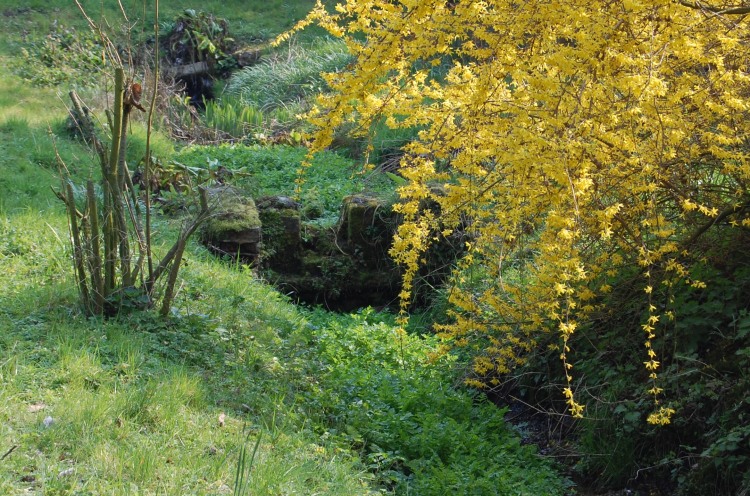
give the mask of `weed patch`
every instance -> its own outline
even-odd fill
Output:
[[[319,389],[304,401],[313,401],[319,408],[321,436],[337,439],[359,453],[363,463],[381,487],[397,494],[439,495],[452,493],[467,494],[563,494],[569,486],[546,462],[536,457],[533,447],[520,445],[518,437],[504,422],[504,411],[465,390],[453,388],[455,378],[450,362],[428,363],[428,356],[435,344],[427,338],[403,334],[369,309],[359,314],[322,320],[320,311],[312,313],[306,332],[312,354],[308,359],[320,367],[313,375],[319,379]]]

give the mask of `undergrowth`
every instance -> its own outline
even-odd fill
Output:
[[[544,461],[536,456],[534,446],[521,446],[519,437],[504,421],[505,410],[489,403],[484,396],[472,394],[451,385],[457,380],[451,360],[428,364],[426,351],[435,348],[431,338],[404,334],[369,308],[356,315],[343,316],[334,320],[320,313],[314,314],[305,334],[308,345],[301,353],[309,363],[318,363],[321,392],[317,395],[304,395],[306,402],[315,402],[323,436],[341,440],[358,452],[368,470],[375,475],[380,485],[399,494],[437,495],[456,494],[564,494],[570,486]],[[528,470],[518,471],[517,466],[524,466]]]
[[[576,369],[585,380],[578,384],[578,393],[586,399],[587,416],[574,425],[568,425],[551,435],[565,440],[554,448],[561,458],[567,458],[580,482],[599,491],[624,488],[657,494],[694,495],[747,494],[750,489],[750,402],[748,398],[750,387],[750,309],[747,298],[750,287],[750,261],[744,248],[748,243],[747,233],[733,234],[726,226],[716,225],[695,249],[701,253],[703,265],[690,271],[689,278],[706,282],[706,288],[662,284],[655,288],[651,298],[667,311],[674,310],[675,319],[665,319],[653,346],[665,355],[660,386],[664,391],[664,404],[676,410],[677,414],[670,425],[657,427],[646,425],[646,417],[653,403],[644,385],[648,376],[643,369],[643,346],[630,330],[639,326],[648,310],[649,302],[637,284],[637,269],[608,281],[613,287],[612,294],[602,301],[601,311],[585,328],[587,338],[574,340],[571,344],[576,360]],[[562,384],[564,380],[558,361],[559,353],[551,339],[544,339],[525,365],[505,379],[505,391],[545,410],[561,410],[564,406],[553,384]]]
[[[668,489],[677,494],[744,494],[750,490],[750,459],[747,449],[750,445],[750,375],[750,310],[746,296],[750,287],[750,268],[744,249],[748,236],[723,235],[712,239],[714,245],[707,254],[705,266],[692,272],[691,278],[709,282],[705,288],[676,287],[671,293],[661,288],[656,295],[672,308],[678,309],[676,320],[666,325],[657,345],[663,350],[670,350],[673,358],[664,363],[663,384],[666,400],[679,414],[669,428],[643,429],[643,412],[647,409],[648,399],[642,388],[633,387],[639,381],[623,380],[622,375],[641,378],[640,355],[624,354],[617,358],[615,350],[632,347],[621,328],[629,323],[628,314],[638,316],[645,306],[641,298],[623,289],[618,295],[629,308],[622,319],[609,317],[610,326],[592,348],[583,345],[581,369],[608,400],[608,404],[595,406],[598,421],[582,423],[581,429],[583,457],[580,469],[589,477],[599,474],[599,483],[610,486],[647,484]],[[591,456],[602,451],[602,438],[618,445],[610,457]]]

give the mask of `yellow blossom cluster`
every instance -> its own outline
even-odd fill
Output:
[[[483,344],[475,369],[485,374],[502,373],[523,362],[523,353],[535,347],[540,332],[557,332],[568,384],[564,391],[572,415],[582,415],[583,407],[574,400],[570,342],[585,329],[601,298],[624,267],[642,272],[650,309],[643,325],[646,346],[645,367],[654,382],[660,365],[654,343],[663,322],[650,302],[665,279],[671,285],[687,279],[692,244],[715,224],[750,225],[750,168],[746,151],[750,127],[750,49],[750,22],[721,13],[720,5],[662,0],[562,0],[554,2],[525,2],[502,0],[347,0],[328,13],[321,3],[299,27],[315,21],[346,42],[356,61],[344,71],[326,76],[331,92],[320,97],[309,118],[317,127],[313,150],[327,148],[337,127],[356,118],[363,133],[376,121],[394,128],[420,129],[417,138],[405,147],[399,172],[407,181],[399,190],[404,221],[395,237],[392,254],[406,269],[402,297],[405,311],[420,262],[434,237],[461,229],[469,239],[466,258],[459,263],[451,294],[454,322],[439,329],[447,346]],[[668,423],[673,411],[663,407],[648,420],[658,424]],[[426,199],[440,206],[438,216],[423,208]],[[460,283],[466,271],[472,271],[474,284]],[[654,383],[648,391],[655,397],[663,393]],[[430,185],[443,185],[438,195]]]

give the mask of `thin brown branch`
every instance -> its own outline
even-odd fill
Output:
[[[184,251],[186,247],[186,239],[182,237],[180,238],[175,246],[176,248],[174,259],[170,268],[168,278],[164,292],[160,314],[162,317],[166,317],[169,313],[175,294],[174,290]]]
[[[159,279],[179,255],[181,257],[180,249],[184,249],[184,245],[189,237],[209,218],[212,212],[207,208],[203,208],[197,216],[188,226],[184,228],[180,234],[178,239],[172,247],[162,259],[147,282],[146,290],[150,295]],[[206,193],[204,189],[201,189],[201,206],[207,205]]]
[[[151,246],[151,188],[151,143],[153,120],[155,109],[159,77],[159,42],[155,43],[153,83],[152,93],[148,112],[146,134],[146,142],[145,159],[143,175],[145,183],[145,230],[146,260],[148,273],[147,280],[152,282],[154,273],[153,260]],[[154,32],[155,40],[159,40],[159,0],[155,0],[155,9]],[[147,288],[150,295],[151,288]]]
[[[69,220],[70,224],[71,237],[73,245],[74,265],[77,276],[77,282],[81,296],[82,302],[87,312],[92,313],[90,294],[88,288],[85,268],[83,247],[82,246],[81,235],[78,224],[78,217],[76,213],[74,193],[72,185],[68,182],[66,185],[66,194],[68,201]]]
[[[743,15],[750,14],[750,6],[742,5],[743,6],[721,7],[716,7],[705,5],[700,2],[689,2],[684,0],[680,0],[679,3],[684,6],[693,9],[705,11],[720,15]]]
[[[683,247],[687,249],[711,227],[721,222],[730,216],[740,212],[746,209],[750,206],[750,202],[745,202],[745,203],[729,207],[722,211],[717,216],[712,218],[707,222],[702,225],[683,243]]]
[[[87,13],[79,1],[80,0],[73,0],[86,20],[89,26],[94,32],[98,34],[107,50],[108,56],[115,66],[120,67],[123,65],[116,46],[112,42],[105,34],[101,28]]]
[[[93,309],[96,314],[101,314],[104,308],[104,283],[102,275],[101,244],[101,236],[99,224],[97,202],[93,180],[87,180],[87,195],[90,236],[90,251],[89,262],[91,266],[90,273],[93,296]]]

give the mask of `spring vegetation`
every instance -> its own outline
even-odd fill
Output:
[[[544,2],[373,0],[349,2],[206,0],[190,8],[175,2],[29,0],[0,8],[0,189],[0,494],[463,495],[672,494],[750,494],[750,311],[748,125],[748,7],[685,1]],[[401,219],[390,253],[404,271],[401,295],[390,307],[341,313],[293,302],[258,265],[214,255],[198,241],[222,204],[210,195],[220,185],[254,197],[294,196],[309,219],[302,236],[336,228],[343,198],[357,192],[388,199]],[[424,271],[424,261],[447,238],[462,241],[448,278],[437,282]],[[249,202],[240,209],[257,221]]]

